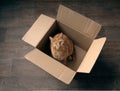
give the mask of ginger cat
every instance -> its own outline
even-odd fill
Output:
[[[52,38],[53,37],[49,37],[50,41],[50,47],[52,55],[54,58],[60,61],[64,64],[66,65],[67,61],[69,58],[69,56],[72,60],[73,51],[74,49],[72,41],[64,34],[63,33],[59,33],[57,34]]]

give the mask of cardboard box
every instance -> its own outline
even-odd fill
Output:
[[[25,55],[25,58],[29,60],[31,62],[44,70],[53,76],[67,84],[71,84],[70,83],[77,72],[84,73],[90,73],[90,72],[94,65],[106,40],[106,37],[98,38],[100,39],[95,39],[101,28],[101,25],[90,19],[68,8],[62,5],[60,5],[58,11],[56,19],[50,17],[43,14],[42,13],[39,17],[28,31],[24,36],[22,39],[23,40],[28,43],[34,47],[36,47],[34,49]],[[49,44],[50,46],[49,36],[52,36],[59,32],[62,32],[68,36],[72,39],[75,45],[76,58],[77,59],[68,63],[68,66],[66,66],[53,58],[52,57],[50,53],[50,49]]]

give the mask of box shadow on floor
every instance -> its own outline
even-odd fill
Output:
[[[82,89],[80,88],[82,85],[82,88],[89,89],[104,89],[104,90],[108,89],[112,89],[112,85],[114,84],[115,78],[115,70],[117,70],[105,63],[107,62],[104,62],[108,60],[105,60],[104,60],[102,56],[103,55],[100,55],[97,60],[97,61],[90,74],[77,73],[75,77],[74,76],[74,81],[78,83],[77,84],[81,85],[77,87],[80,87],[76,89]],[[114,73],[114,75],[111,74]]]

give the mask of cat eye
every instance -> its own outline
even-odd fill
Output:
[[[64,45],[64,43],[65,42],[61,41],[60,40],[59,45]]]

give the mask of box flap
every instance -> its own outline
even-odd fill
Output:
[[[72,10],[62,5],[60,5],[58,10],[57,19],[58,21],[70,27],[71,28],[80,32],[86,36],[93,39],[97,36],[98,32],[100,31],[101,25],[90,19]]]
[[[87,53],[86,54],[86,55],[83,60],[77,71],[78,72],[86,73],[90,73],[90,72],[94,65],[100,53],[100,51],[101,51],[104,44],[106,40],[106,39],[104,36],[103,38],[95,39],[91,45]]]
[[[67,84],[69,84],[72,80],[76,72],[62,64],[51,57],[50,57],[44,53],[37,49],[35,49],[33,50],[27,54],[25,56],[26,60],[27,59],[34,64],[46,71],[53,76]]]
[[[32,26],[29,30],[24,36],[22,39],[23,40],[33,46],[36,47],[44,36],[48,31],[54,23],[55,21],[56,20],[45,15],[41,14],[39,17]]]

